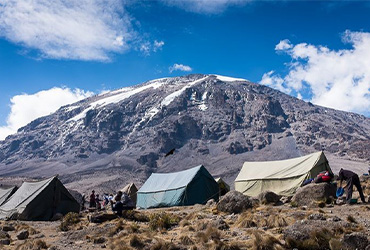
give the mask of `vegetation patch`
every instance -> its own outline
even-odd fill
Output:
[[[178,225],[180,219],[178,216],[171,214],[163,212],[159,213],[155,213],[150,215],[149,218],[149,228],[154,231],[155,230],[166,230],[174,226]]]
[[[59,227],[60,230],[63,231],[68,231],[72,225],[74,225],[80,222],[80,218],[78,213],[71,212],[69,213],[63,217],[63,219]]]

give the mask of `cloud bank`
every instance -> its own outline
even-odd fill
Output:
[[[7,118],[6,126],[0,126],[0,140],[2,140],[9,135],[16,132],[19,128],[24,126],[35,119],[52,113],[64,105],[70,104],[93,95],[92,92],[76,89],[72,90],[68,88],[63,88],[55,87],[48,90],[41,91],[31,95],[25,94],[17,95],[11,98],[11,105],[10,103],[11,111]]]
[[[361,113],[370,116],[370,33],[364,32],[353,32],[348,30],[343,33],[342,38],[343,42],[351,45],[351,49],[333,50],[324,46],[302,43],[294,45],[288,40],[282,40],[275,48],[276,52],[286,53],[291,57],[292,61],[287,64],[288,73],[284,76],[280,76],[272,71],[264,74],[260,83],[266,85],[270,86],[286,93],[301,97],[318,105],[324,106],[336,109]]]
[[[215,14],[220,13],[224,11],[230,6],[241,6],[253,0],[161,0],[165,5],[177,7],[185,10],[191,12],[202,14]]]
[[[27,48],[36,49],[41,52],[40,56],[45,58],[86,60],[109,61],[111,53],[121,53],[129,48],[129,43],[136,35],[131,26],[131,21],[120,0],[55,0],[51,1],[47,0],[2,0],[0,4],[0,35],[13,42],[21,45]]]
[[[169,72],[172,73],[174,71],[179,71],[188,72],[192,71],[192,68],[191,67],[186,65],[180,64],[175,63],[175,64],[170,67],[169,68]]]

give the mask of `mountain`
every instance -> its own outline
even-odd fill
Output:
[[[298,156],[324,149],[335,171],[344,166],[359,172],[365,171],[370,161],[370,119],[361,115],[331,109],[313,105],[265,86],[253,83],[246,80],[214,75],[203,75],[197,74],[180,77],[158,79],[135,86],[121,89],[94,96],[73,104],[62,107],[53,114],[35,120],[0,142],[0,176],[16,176],[39,177],[59,174],[62,180],[70,187],[81,191],[105,189],[117,190],[132,180],[140,185],[153,172],[166,172],[182,170],[201,164],[205,165],[214,176],[223,176],[231,185],[244,161],[285,159]]]

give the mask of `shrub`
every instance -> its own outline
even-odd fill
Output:
[[[108,234],[108,235],[112,237],[113,236],[122,230],[123,230],[124,223],[123,220],[119,220],[116,225],[112,228],[110,230]]]
[[[347,219],[348,222],[357,224],[357,222],[355,218],[351,215],[349,215],[348,214]]]
[[[194,244],[194,243],[189,236],[183,235],[184,236],[180,236],[180,240],[181,244],[186,245],[190,245]]]
[[[295,201],[291,201],[290,204],[291,207],[297,208],[298,207],[298,203]]]
[[[37,239],[37,240],[26,241],[24,244],[20,245],[15,249],[17,250],[38,250],[47,249],[48,247],[44,240]]]
[[[159,213],[155,213],[150,215],[149,218],[149,227],[151,230],[155,230],[159,229],[162,230],[166,230],[172,227],[173,226],[178,225],[178,224],[180,220],[177,216],[163,212]]]
[[[132,235],[129,241],[130,246],[134,247],[135,248],[142,249],[145,245],[135,233],[134,235]]]
[[[253,242],[253,249],[258,250],[274,250],[279,246],[281,245],[280,241],[278,240],[274,237],[270,235],[266,235],[262,236],[260,232],[254,231],[256,232],[253,232],[254,237]]]
[[[333,233],[329,230],[325,228],[323,229],[322,229],[311,232],[310,237],[309,239],[303,240],[295,240],[291,238],[288,237],[286,240],[287,246],[290,248],[297,248],[301,250],[316,249],[327,249],[331,248],[329,243],[333,238]]]
[[[64,217],[59,227],[61,231],[68,231],[70,226],[71,226],[80,222],[79,214],[71,212],[64,216]]]

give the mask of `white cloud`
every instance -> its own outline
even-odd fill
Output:
[[[8,135],[16,132],[21,127],[26,125],[35,119],[53,113],[59,108],[64,105],[70,104],[90,96],[94,93],[77,89],[72,90],[68,88],[63,88],[55,87],[51,89],[38,92],[34,94],[25,94],[17,95],[11,98],[10,103],[11,111],[7,118],[7,125],[0,127],[0,140],[4,139]]]
[[[40,56],[46,58],[106,61],[110,59],[110,53],[121,53],[129,48],[129,42],[135,38],[135,33],[131,27],[131,21],[129,16],[125,11],[120,0],[34,0],[3,0],[0,4],[0,35],[13,42],[32,49],[40,51]]]
[[[163,42],[165,41],[159,41],[155,40],[153,46],[153,51],[155,52],[159,50],[161,50],[165,43]]]
[[[286,50],[292,48],[293,45],[292,45],[288,39],[284,39],[286,40],[282,40],[275,46],[275,50],[279,51],[280,50]]]
[[[227,7],[232,6],[238,6],[243,5],[253,0],[160,0],[164,3],[170,6],[174,6],[183,9],[187,11],[192,12],[203,14],[203,13],[208,14],[214,14],[223,12]]]
[[[289,94],[292,91],[289,89],[284,87],[283,85],[284,81],[281,77],[277,75],[273,75],[274,73],[274,71],[270,71],[270,72],[264,74],[260,82],[260,84],[266,85],[270,87],[274,88],[282,92]]]
[[[152,43],[148,41],[145,41],[141,42],[139,46],[139,50],[143,55],[148,56],[152,53],[150,52],[156,52],[160,50],[161,50],[165,43],[162,41],[158,41],[156,40]]]
[[[169,68],[170,73],[172,73],[174,71],[181,71],[188,72],[192,71],[192,68],[191,67],[186,65],[180,64],[175,63],[175,64],[170,67]]]
[[[369,115],[370,105],[370,33],[346,31],[343,35],[343,40],[353,46],[349,49],[333,50],[323,46],[317,46],[304,43],[288,46],[283,46],[281,42],[279,43],[284,52],[291,56],[292,61],[288,66],[289,72],[283,78],[270,72],[263,75],[261,83],[280,89],[286,89],[298,95],[300,93],[310,93],[310,96],[304,98],[316,104],[341,110],[357,112]]]

